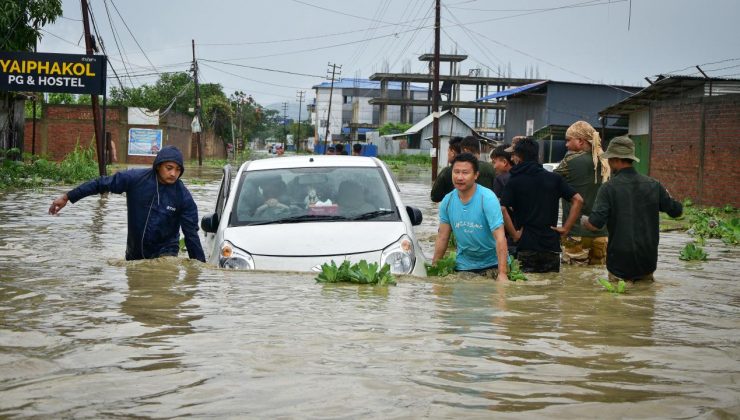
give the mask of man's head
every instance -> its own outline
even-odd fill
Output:
[[[587,151],[591,150],[594,134],[596,131],[587,121],[577,121],[568,128],[565,135],[566,139],[566,146],[567,150],[572,152]]]
[[[336,151],[335,146],[331,145],[333,146],[328,146],[326,154],[329,155],[335,155],[336,153]]]
[[[490,155],[496,174],[501,174],[509,172],[509,171],[513,165],[511,153],[506,151],[507,147],[508,146],[502,145],[497,147],[492,151]]]
[[[528,137],[524,136],[515,136],[512,138],[512,142],[510,146],[505,149],[506,152],[511,153],[513,154],[514,148],[517,142]],[[517,156],[512,155],[512,162],[514,165],[520,163],[520,161]]]
[[[480,154],[480,141],[476,137],[472,136],[466,136],[462,141],[460,145],[463,153],[468,153],[473,154],[477,159]]]
[[[537,144],[533,139],[529,138],[523,138],[515,143],[513,147],[513,151],[512,156],[513,160],[518,160],[520,164],[522,162],[532,161],[536,162],[538,159],[539,148]]]
[[[455,156],[462,152],[461,151],[460,145],[463,139],[462,137],[457,136],[451,138],[448,143],[448,162],[451,163]]]
[[[452,162],[452,178],[455,188],[460,192],[465,192],[473,188],[479,175],[478,160],[473,154],[463,152],[455,157]]]
[[[341,155],[344,154],[344,145],[340,143],[335,145],[335,151],[337,155]]]
[[[184,171],[183,156],[179,149],[173,146],[164,146],[157,154],[153,163],[153,168],[157,175],[158,181],[163,184],[175,184]]]
[[[358,143],[355,143],[352,147],[354,157],[355,156],[360,156],[362,152],[362,145]]]
[[[621,169],[632,166],[634,161],[638,162],[640,161],[634,154],[635,149],[633,141],[627,136],[619,136],[621,137],[616,137],[611,140],[605,152],[601,153],[600,157],[608,159],[609,166],[615,172]]]
[[[283,156],[284,154],[284,149],[282,145],[278,145],[276,149],[276,154],[279,156]]]

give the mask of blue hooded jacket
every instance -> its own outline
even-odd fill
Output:
[[[165,146],[158,152],[151,169],[133,169],[119,172],[111,176],[100,177],[94,180],[87,182],[68,192],[67,196],[72,203],[91,195],[109,192],[120,194],[126,193],[128,213],[128,229],[126,259],[131,260],[154,258],[162,256],[176,256],[179,251],[179,232],[181,228],[185,238],[185,243],[190,258],[205,262],[205,256],[198,235],[198,218],[197,207],[190,193],[180,179],[171,185],[158,182],[156,169],[159,164],[169,161],[177,163],[182,168],[181,177],[184,172],[183,155],[175,146]]]

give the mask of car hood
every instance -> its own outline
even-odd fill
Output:
[[[345,255],[383,249],[400,238],[406,231],[405,225],[402,221],[384,222],[368,222],[320,222],[229,227],[224,234],[224,239],[230,241],[233,245],[254,255],[293,256]]]

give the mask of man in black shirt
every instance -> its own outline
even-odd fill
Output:
[[[517,243],[517,258],[520,262],[520,267],[523,272],[558,272],[560,267],[560,236],[566,236],[578,218],[583,204],[583,198],[569,186],[561,176],[547,171],[537,162],[538,154],[538,146],[534,140],[527,138],[519,141],[514,145],[513,152],[519,162],[510,171],[510,179],[504,189],[501,201],[506,230]],[[572,205],[568,218],[562,227],[557,227],[560,198],[570,201]]]
[[[642,280],[653,281],[653,273],[657,266],[659,238],[659,212],[665,212],[671,217],[679,217],[682,213],[682,205],[671,197],[665,188],[656,180],[637,173],[633,166],[633,161],[640,162],[634,153],[634,144],[628,136],[613,138],[606,151],[600,155],[607,159],[613,175],[599,190],[593,210],[583,225],[588,229],[594,231],[606,225],[608,230],[607,258],[606,263],[611,281],[626,280],[631,281]]]

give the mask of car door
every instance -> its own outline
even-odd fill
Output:
[[[218,193],[214,212],[220,225],[222,222],[222,217],[224,213],[225,207],[230,191],[232,179],[232,166],[227,164],[223,169],[223,174]],[[207,254],[205,258],[209,259],[210,255],[213,251],[214,247],[214,243],[217,232],[204,232],[205,240],[204,249]]]

